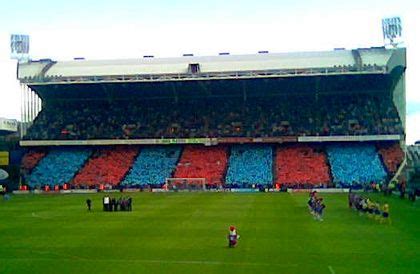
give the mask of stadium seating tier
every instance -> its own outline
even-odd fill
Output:
[[[272,156],[272,146],[248,145],[236,145],[231,147],[231,152],[228,164],[228,169],[226,179],[226,185],[231,186],[249,187],[254,184],[267,186],[272,185],[273,181],[272,167],[273,163]]]
[[[375,145],[361,143],[359,144],[332,144],[327,146],[327,151],[332,174],[334,182],[339,185],[367,184],[372,182],[381,183],[387,178],[387,173],[386,173],[378,155]]]
[[[121,185],[130,186],[160,185],[165,183],[166,178],[172,177],[172,174],[176,167],[176,164],[179,158],[181,151],[181,147],[175,146],[167,146],[163,147],[146,147],[141,150],[139,155],[134,162],[132,167],[128,174]]]
[[[30,187],[40,187],[46,185],[52,186],[57,185],[62,185],[71,181],[74,176],[84,164],[91,154],[91,150],[86,148],[55,148],[50,150],[48,154],[41,160],[27,179]]]
[[[117,100],[110,102],[104,100],[92,101],[70,101],[48,102],[24,137],[29,140],[55,140],[116,139],[217,137],[258,137],[338,135],[397,134],[403,133],[400,119],[392,100],[384,95],[376,96],[356,93],[352,95],[328,95],[316,97],[312,94],[250,98],[246,100],[239,98],[205,99],[197,100],[193,99],[176,102],[170,99],[137,101]]]
[[[404,158],[404,153],[401,148],[399,144],[393,144],[391,145],[380,145],[379,148],[379,152],[382,157],[384,163],[389,173],[394,174],[397,170],[399,166],[402,162]]]
[[[324,152],[318,146],[300,145],[293,145],[287,146],[278,147],[276,151],[276,159],[275,163],[276,177],[276,183],[282,185],[295,186],[327,184],[332,181],[329,174],[329,168],[327,158]]]
[[[86,164],[75,177],[72,183],[76,185],[88,186],[92,186],[100,184],[116,186],[121,182],[133,163],[135,158],[138,153],[138,148],[130,146],[119,146],[114,148],[110,147],[101,149],[95,153],[91,159]]]
[[[45,157],[46,153],[44,150],[32,150],[28,152],[27,152],[22,159],[22,167],[25,171],[27,173],[31,172],[37,165],[40,161],[41,159]]]
[[[227,165],[227,148],[222,146],[213,147],[195,146],[186,146],[184,149],[174,175],[174,178],[205,178],[207,184],[216,185],[222,184],[224,180],[223,178],[225,174]]]

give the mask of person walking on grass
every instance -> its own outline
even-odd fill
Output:
[[[387,222],[389,224],[391,224],[391,220],[389,214],[389,207],[388,203],[386,203],[383,205],[382,212],[382,220],[381,218],[380,223]]]
[[[88,211],[91,211],[92,202],[90,198],[89,197],[86,201],[86,203]]]

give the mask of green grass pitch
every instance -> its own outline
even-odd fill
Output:
[[[327,206],[323,223],[315,221],[308,212],[306,205],[308,194],[268,193],[245,194],[235,193],[135,193],[133,197],[133,212],[101,212],[102,194],[88,195],[38,195],[14,196],[8,201],[0,200],[0,273],[201,273],[314,273],[338,274],[347,273],[420,273],[420,201],[414,203],[394,197],[384,197],[380,195],[371,195],[376,200],[389,202],[392,224],[382,224],[366,216],[362,216],[347,207],[347,196],[343,194],[322,194]],[[241,238],[237,247],[233,249],[227,248],[226,235],[230,224],[236,225]],[[88,196],[93,200],[93,212],[86,212],[85,201]]]

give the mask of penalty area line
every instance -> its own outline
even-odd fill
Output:
[[[332,266],[330,265],[329,264],[328,268],[331,274],[336,274]]]

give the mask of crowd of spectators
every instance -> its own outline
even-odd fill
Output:
[[[404,153],[399,144],[383,144],[379,146],[378,150],[387,169],[389,173],[394,174],[396,173],[400,165],[403,161],[404,157]]]
[[[40,149],[34,149],[27,152],[22,159],[22,168],[23,172],[25,175],[30,173],[37,165],[41,160],[41,159],[45,157],[46,153],[44,150]]]
[[[206,187],[213,188],[223,185],[231,188],[240,187],[255,188],[271,186],[278,188],[307,188],[332,186],[379,189],[397,169],[402,160],[401,149],[397,143],[387,144],[383,143],[379,144],[362,142],[338,143],[322,144],[288,144],[276,145],[249,144],[226,146],[222,145],[216,146],[189,145],[182,147],[177,145],[140,147],[136,146],[83,147],[55,147],[48,150],[30,150],[25,157],[23,169],[29,171],[24,174],[22,183],[32,188],[52,187],[65,190],[69,187],[82,188],[88,187],[111,188],[119,186],[126,187],[162,187],[169,177],[172,182],[184,184],[196,184],[201,187],[205,178]],[[195,182],[192,178],[199,178]]]
[[[47,155],[41,160],[26,179],[26,183],[32,188],[36,188],[47,185],[49,186],[62,185],[69,182],[82,167],[91,155],[92,151],[86,148],[59,148],[55,149],[51,149]]]
[[[228,151],[227,147],[221,146],[212,147],[196,146],[186,146],[183,151],[174,174],[173,178],[205,178],[208,185],[220,185],[223,183],[228,161]]]
[[[256,185],[270,186],[273,182],[273,154],[272,147],[268,145],[236,145],[231,147],[231,152],[228,164],[228,168],[225,182],[228,187],[249,187]]]
[[[184,99],[177,102],[168,99],[130,101],[124,100],[115,100],[111,102],[103,100],[47,102],[24,138],[30,140],[68,139],[73,140],[100,139],[180,138],[211,137],[255,137],[341,135],[392,134],[402,134],[402,127],[396,108],[389,97],[381,95],[352,94],[354,95],[334,95],[311,96],[295,95],[279,97],[239,98]]]
[[[323,150],[313,145],[297,144],[295,145],[283,146],[277,147],[275,158],[276,183],[289,186],[304,185],[311,187],[319,185],[326,185],[331,181],[327,157]]]
[[[176,165],[181,153],[181,147],[177,146],[161,146],[159,147],[149,146],[142,148],[139,155],[135,160],[128,174],[121,184],[124,186],[138,186],[143,187],[148,185],[159,186],[165,183],[165,179],[171,177],[173,172],[176,168]]]
[[[73,185],[88,186],[96,186],[100,184],[115,186],[119,184],[131,167],[138,153],[138,147],[132,146],[118,146],[116,147],[109,147],[103,148],[93,153],[90,159],[86,162],[84,166],[77,174],[73,180]]]
[[[326,148],[331,169],[331,173],[333,178],[333,182],[338,186],[351,186],[364,185],[371,182],[375,182],[380,184],[387,179],[387,174],[377,152],[375,145],[366,143],[354,144],[346,144],[338,143],[328,145]]]

